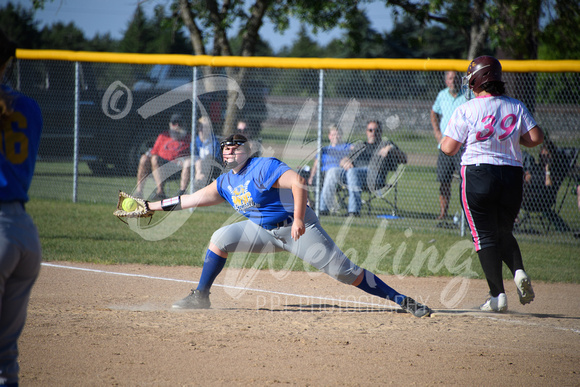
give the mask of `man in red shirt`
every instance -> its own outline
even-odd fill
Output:
[[[143,189],[145,181],[148,175],[152,172],[156,185],[156,191],[151,200],[159,200],[165,198],[163,179],[159,170],[160,167],[170,162],[176,164],[176,167],[181,169],[180,191],[179,194],[185,193],[189,182],[191,166],[190,151],[191,137],[183,127],[183,119],[181,115],[176,113],[171,116],[169,126],[169,130],[162,132],[158,137],[153,148],[149,151],[141,156],[138,169],[137,180],[137,187],[135,191],[135,196],[139,197],[143,197]]]

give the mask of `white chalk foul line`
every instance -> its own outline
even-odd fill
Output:
[[[580,334],[580,330],[578,329],[561,327],[536,323],[532,322],[528,322],[519,320],[512,320],[504,318],[500,318],[488,316],[473,316],[479,318],[484,318],[505,323],[510,324],[526,326],[549,327],[558,330],[569,331]]]
[[[327,297],[303,295],[299,294],[280,292],[269,290],[241,287],[226,285],[214,284],[214,286],[239,290],[243,290],[291,297],[313,299],[324,301],[370,306],[386,310],[396,310],[396,308],[388,307],[384,305],[345,299],[339,299]],[[43,266],[90,272],[129,277],[133,277],[183,283],[197,284],[197,281],[175,279],[171,278],[152,276],[147,275],[126,273],[84,268],[71,266],[59,265],[48,263],[42,263]],[[512,320],[490,316],[480,315],[473,315],[477,318],[486,319],[518,325],[527,326],[547,327],[558,330],[569,331],[580,334],[580,330],[578,329],[541,324],[531,322],[527,322],[519,320]],[[435,314],[438,311],[434,310]]]
[[[215,284],[211,286],[240,290],[264,293],[283,296],[302,298],[341,303],[347,303],[374,307],[382,309],[394,310],[395,308],[380,304],[364,302],[346,299],[339,299],[327,297],[315,296],[274,291],[261,289]],[[42,263],[43,266],[65,269],[82,271],[129,277],[134,277],[184,283],[197,284],[197,281],[175,279],[171,278],[152,276],[141,274],[136,274],[117,272],[108,271],[96,269],[91,269],[72,266],[59,265],[48,263]]]

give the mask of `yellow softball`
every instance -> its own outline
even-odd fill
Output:
[[[124,210],[127,212],[131,212],[137,209],[138,205],[138,204],[134,199],[130,198],[127,198],[123,200],[122,205],[123,210]]]

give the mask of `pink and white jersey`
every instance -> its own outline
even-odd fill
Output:
[[[536,126],[536,122],[523,103],[515,99],[505,96],[486,96],[473,99],[456,108],[448,124],[445,135],[457,141],[465,144],[465,151],[462,157],[461,165],[468,165],[485,164],[522,166],[522,156],[519,143],[520,136]]]

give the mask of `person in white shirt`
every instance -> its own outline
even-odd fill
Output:
[[[455,155],[463,145],[465,149],[461,162],[461,202],[471,233],[475,247],[490,289],[490,297],[479,309],[486,311],[507,311],[507,301],[502,276],[502,262],[506,263],[513,275],[521,303],[526,304],[534,300],[534,294],[530,280],[525,271],[519,246],[513,234],[513,225],[522,203],[523,179],[522,154],[519,146],[533,147],[542,143],[544,139],[543,132],[523,103],[505,95],[501,64],[495,57],[482,56],[472,60],[462,83],[471,90],[476,97],[456,108],[448,124],[440,149],[448,155]]]

